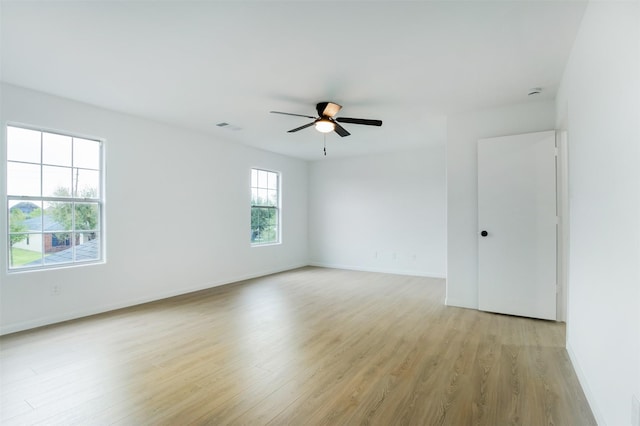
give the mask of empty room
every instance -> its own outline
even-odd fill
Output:
[[[0,1],[0,224],[0,423],[4,425],[204,424],[219,425],[576,425],[640,426],[640,6],[638,0],[620,1],[170,1]]]

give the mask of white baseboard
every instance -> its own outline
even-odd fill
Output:
[[[99,306],[87,309],[82,309],[57,315],[53,315],[26,321],[16,323],[0,325],[0,336],[3,335],[36,328],[85,317],[130,307],[198,291],[273,274],[303,267],[308,265],[305,263],[260,272],[237,276],[232,278],[202,284],[185,289],[160,293],[152,296],[123,301],[116,303]]]
[[[441,273],[431,273],[422,271],[402,269],[384,268],[374,268],[349,265],[320,262],[313,261],[308,264],[312,266],[336,269],[352,270],[357,271],[370,272],[385,273],[398,275],[419,276],[424,277],[446,279],[446,275]]]
[[[447,306],[464,308],[478,310],[478,308],[477,304],[473,304],[468,302],[464,300],[447,297],[445,299],[445,305]]]
[[[599,409],[594,396],[588,384],[588,381],[584,372],[580,365],[578,359],[569,342],[567,340],[566,349],[570,360],[589,405],[598,425],[607,426],[604,417]]]

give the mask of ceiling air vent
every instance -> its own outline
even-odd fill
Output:
[[[224,128],[228,130],[237,131],[242,129],[241,127],[225,122],[221,122],[216,124],[217,127]]]

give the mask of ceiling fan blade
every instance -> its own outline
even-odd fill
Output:
[[[381,126],[383,121],[379,120],[365,119],[355,118],[341,117],[337,117],[334,121],[345,123],[376,126]]]
[[[321,102],[316,105],[316,109],[320,117],[327,116],[332,117],[339,112],[342,107],[340,105],[330,102]]]
[[[288,133],[296,132],[300,130],[304,129],[311,126],[315,124],[315,120],[314,122],[309,123],[294,129],[288,131]]]
[[[335,126],[335,132],[341,136],[341,137],[345,137],[350,135],[350,133],[344,128],[337,123],[334,122]]]
[[[270,113],[274,113],[278,114],[294,116],[304,117],[314,119],[317,117],[306,115],[297,114],[284,112],[274,111],[270,111]]]

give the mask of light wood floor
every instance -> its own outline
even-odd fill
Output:
[[[314,268],[305,268],[0,338],[1,424],[107,424],[130,425],[156,424],[383,425],[596,425],[564,349],[565,331],[563,324],[444,307],[444,280]]]

